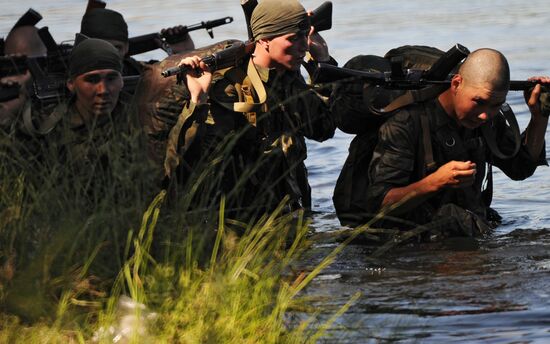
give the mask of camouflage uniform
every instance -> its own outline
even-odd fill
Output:
[[[336,125],[331,113],[322,97],[306,85],[300,74],[295,72],[278,73],[274,70],[254,66],[267,94],[266,100],[262,103],[255,88],[250,86],[247,71],[250,61],[231,69],[215,72],[209,96],[209,106],[189,106],[179,116],[204,120],[200,142],[200,157],[208,163],[218,154],[221,160],[218,170],[219,185],[210,196],[211,201],[219,199],[219,192],[226,194],[240,193],[230,205],[234,207],[248,207],[255,203],[258,208],[272,209],[288,194],[291,207],[310,207],[311,203],[307,172],[304,162],[307,156],[305,138],[321,141],[333,137]],[[239,112],[232,107],[236,103],[257,104],[253,111]],[[169,146],[167,152],[167,166],[169,171],[176,151]],[[170,137],[173,143],[179,139]],[[228,146],[232,148],[223,151]]]

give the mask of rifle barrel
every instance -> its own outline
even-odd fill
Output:
[[[206,29],[209,34],[213,37],[212,30],[213,28],[233,22],[233,17],[229,16],[209,21],[205,21],[180,28],[178,34],[156,33],[152,33],[129,38],[129,48],[128,55],[131,56],[136,55],[161,48],[160,44],[163,40],[169,44],[173,44],[181,42],[187,39],[187,34],[191,31],[202,29]]]

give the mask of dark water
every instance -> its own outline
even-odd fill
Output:
[[[510,181],[499,171],[495,171],[495,187],[494,206],[504,218],[504,222],[490,238],[481,241],[397,248],[376,260],[368,258],[373,249],[364,245],[350,245],[324,273],[311,284],[306,293],[316,299],[323,318],[345,303],[359,290],[363,295],[336,323],[325,342],[344,342],[359,343],[373,341],[440,342],[541,343],[550,342],[550,208],[547,200],[550,188],[550,169],[541,166],[531,178],[521,182]],[[547,26],[550,21],[550,4],[545,0],[524,2],[511,0],[473,1],[401,0],[389,1],[373,0],[366,1],[334,0],[334,29],[324,35],[334,57],[342,63],[358,54],[382,54],[394,47],[406,44],[420,44],[436,46],[444,50],[459,42],[472,50],[483,47],[498,48],[508,57],[514,79],[524,79],[532,75],[550,74],[550,42]],[[234,23],[215,30],[216,39],[237,38],[243,39],[247,36],[238,0],[176,0],[154,1],[114,0],[108,1],[108,6],[123,13],[128,21],[131,35],[149,33],[171,25],[196,23],[229,15],[235,18]],[[331,198],[334,185],[346,156],[351,136],[338,132],[335,138],[324,143],[308,142],[308,161],[316,213],[313,225],[318,232],[329,232],[340,228],[334,214]],[[69,40],[79,28],[79,21],[85,7],[84,0],[63,0],[52,2],[22,0],[16,2],[0,1],[0,35],[5,35],[17,17],[31,6],[43,14],[44,20],[39,24],[48,26],[58,41]],[[520,93],[514,92],[508,96],[523,129],[530,117]],[[302,266],[308,269],[338,244],[326,243],[316,246]],[[191,34],[197,46],[212,43],[205,31]],[[322,2],[309,0],[303,2],[309,9],[317,6]],[[162,52],[148,54],[142,58],[162,58]]]

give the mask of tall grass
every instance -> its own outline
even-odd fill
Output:
[[[228,199],[217,193],[223,173],[219,173],[232,142],[223,142],[218,150],[179,192],[177,201],[170,200],[166,191],[158,192],[153,167],[147,165],[139,137],[128,135],[114,143],[108,152],[110,165],[109,173],[98,173],[94,170],[74,170],[71,160],[60,165],[54,157],[46,156],[40,160],[33,160],[13,148],[11,141],[1,141],[0,155],[0,343],[124,342],[207,343],[314,343],[334,319],[322,326],[312,326],[314,320],[291,326],[287,314],[298,301],[300,292],[322,268],[307,274],[294,275],[289,268],[309,246],[306,237],[309,224],[302,211],[289,212],[286,199],[268,213],[260,211],[249,212],[245,223],[226,217],[235,213],[244,182],[237,183],[240,190],[227,194]],[[218,196],[218,202],[210,202],[213,195]],[[249,178],[246,172],[240,179]]]

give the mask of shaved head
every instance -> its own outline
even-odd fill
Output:
[[[462,76],[466,85],[477,87],[487,87],[492,90],[497,91],[508,91],[510,78],[510,72],[508,63],[503,54],[496,50],[486,48],[473,51],[466,59],[459,69],[458,73]]]
[[[6,38],[5,42],[4,53],[5,55],[16,54],[21,54],[29,56],[33,56],[46,55],[47,50],[39,36],[37,28],[33,26],[20,26],[12,29]]]

